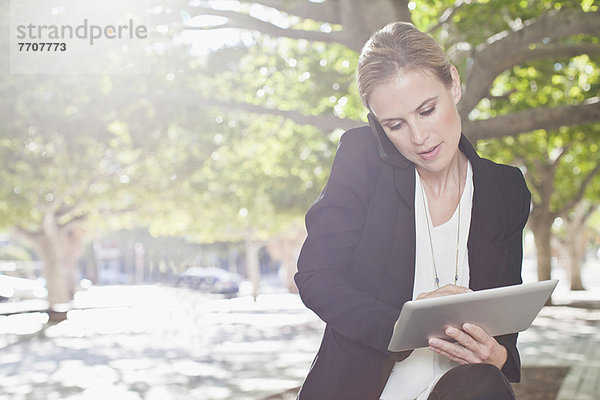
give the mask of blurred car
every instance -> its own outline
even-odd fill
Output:
[[[43,299],[47,297],[47,290],[45,286],[45,281],[42,279],[28,279],[1,274],[0,275],[0,301],[13,300],[36,299]]]
[[[233,273],[220,268],[194,266],[187,269],[184,273],[179,276],[177,283],[195,289],[208,293],[227,294],[238,294],[239,288],[242,278],[239,274]]]

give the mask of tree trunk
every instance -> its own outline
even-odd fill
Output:
[[[570,245],[568,248],[569,263],[570,285],[570,290],[585,290],[581,278],[581,267],[584,261],[585,247],[586,242],[585,239],[584,234],[581,230],[573,234],[575,235],[570,238]]]
[[[134,246],[135,262],[135,283],[140,284],[144,282],[144,259],[145,249],[142,242],[136,242]]]
[[[302,244],[306,237],[306,229],[302,226],[294,226],[289,230],[271,238],[267,243],[267,250],[272,258],[281,262],[281,267],[284,273],[285,285],[290,293],[298,293],[298,289],[294,280],[294,276],[297,270],[297,261]]]
[[[535,216],[530,219],[530,227],[534,235],[537,257],[537,269],[538,281],[542,281],[551,279],[551,235],[552,221],[549,217],[544,218],[540,216],[536,217]],[[546,305],[551,305],[553,299],[549,298],[546,303]]]
[[[84,234],[84,230],[75,224],[60,225],[53,213],[47,212],[44,216],[40,232],[33,233],[20,230],[28,240],[32,242],[43,265],[43,275],[46,281],[49,308],[50,312],[57,311],[61,306],[71,302],[75,293],[76,283],[77,260],[82,255],[82,241]]]
[[[228,247],[228,270],[233,273],[238,273],[237,259],[238,251],[233,245],[229,244]]]
[[[589,201],[583,200],[578,203],[570,213],[566,216],[564,225],[565,233],[565,238],[561,243],[565,248],[566,255],[567,253],[569,270],[571,290],[585,290],[581,278],[581,268],[585,260],[585,250],[587,242],[586,233],[586,223],[597,207]]]
[[[585,241],[583,241],[583,247],[581,252],[578,251],[577,247],[582,238],[574,237],[576,236],[571,237],[570,229],[567,225],[566,230],[565,237],[560,239],[556,238],[552,244],[553,248],[557,249],[559,253],[559,264],[564,267],[565,271],[568,273],[570,285],[570,290],[584,290],[581,279],[581,267],[583,263],[583,249],[585,246]]]
[[[530,221],[530,228],[534,235],[537,257],[537,273],[539,281],[551,279],[551,232],[553,220],[547,215],[536,215],[533,211]]]
[[[247,231],[245,237],[245,252],[246,266],[248,277],[252,284],[253,288],[253,296],[255,302],[259,293],[260,285],[260,273],[259,254],[260,244],[253,239],[253,235],[251,231]]]

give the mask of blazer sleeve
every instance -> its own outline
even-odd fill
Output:
[[[506,260],[507,264],[506,273],[504,280],[504,285],[512,285],[522,283],[521,272],[523,252],[523,230],[528,219],[530,210],[531,196],[524,179],[523,175],[519,169],[515,168],[511,168],[507,170],[507,192],[509,195],[507,203],[507,210],[509,223],[507,227],[507,245]],[[520,358],[516,345],[518,333],[495,337],[497,341],[506,347],[508,354],[507,360],[501,371],[512,382],[520,382]]]
[[[400,310],[377,300],[368,293],[357,289],[352,283],[349,273],[353,251],[361,238],[369,201],[369,183],[375,181],[379,166],[374,160],[373,154],[377,155],[369,136],[349,131],[343,135],[339,145],[328,182],[321,195],[306,214],[307,238],[302,248],[298,261],[298,271],[294,278],[301,297],[306,306],[311,309],[336,332],[350,339],[388,354],[387,347]]]

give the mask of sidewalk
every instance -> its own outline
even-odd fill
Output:
[[[74,306],[81,309],[69,311],[68,320],[40,331],[45,316],[40,313],[0,316],[0,400],[198,400],[257,400],[298,385],[307,372],[322,334],[322,323],[304,307],[297,296],[288,294],[261,295],[255,303],[250,296],[231,299],[204,295],[194,291],[160,286],[123,286],[119,287],[95,287],[79,295]]]
[[[591,259],[582,270],[582,277],[588,291],[569,291],[569,278],[562,268],[552,268],[552,279],[559,279],[559,283],[552,296],[553,306],[544,308],[528,330],[519,335],[518,345],[525,373],[529,369],[539,369],[542,374],[553,375],[540,380],[552,378],[562,379],[556,396],[556,400],[600,400],[600,261]],[[537,270],[534,260],[530,259],[523,263],[523,281],[528,282],[537,280]],[[529,396],[533,399],[541,399],[541,397]],[[558,374],[556,370],[564,370]],[[524,400],[530,399],[524,395]]]
[[[592,309],[558,306],[544,307],[534,322],[531,328],[520,334],[518,344],[521,355],[523,367],[564,367],[568,368],[557,395],[556,400],[600,400],[600,309]]]
[[[131,287],[96,287],[81,295],[77,307],[90,309],[71,311],[68,320],[39,332],[43,314],[0,316],[0,400],[89,400],[113,398],[121,400],[197,400],[262,400],[299,386],[306,374],[319,344],[324,324],[305,308],[297,296],[288,294],[261,295],[256,303],[249,297],[230,299],[204,296],[192,291],[157,286]],[[520,334],[518,343],[525,371],[538,368],[541,373],[554,367],[561,368],[564,373],[557,400],[600,400],[600,310],[561,306],[544,307],[531,328]],[[600,300],[600,292],[581,293],[586,298],[558,297],[559,302]],[[519,400],[542,399],[538,397],[519,397]]]

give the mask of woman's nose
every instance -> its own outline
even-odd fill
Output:
[[[411,133],[411,141],[416,145],[424,145],[429,135],[428,130],[424,127],[417,123],[413,123],[410,127]]]

